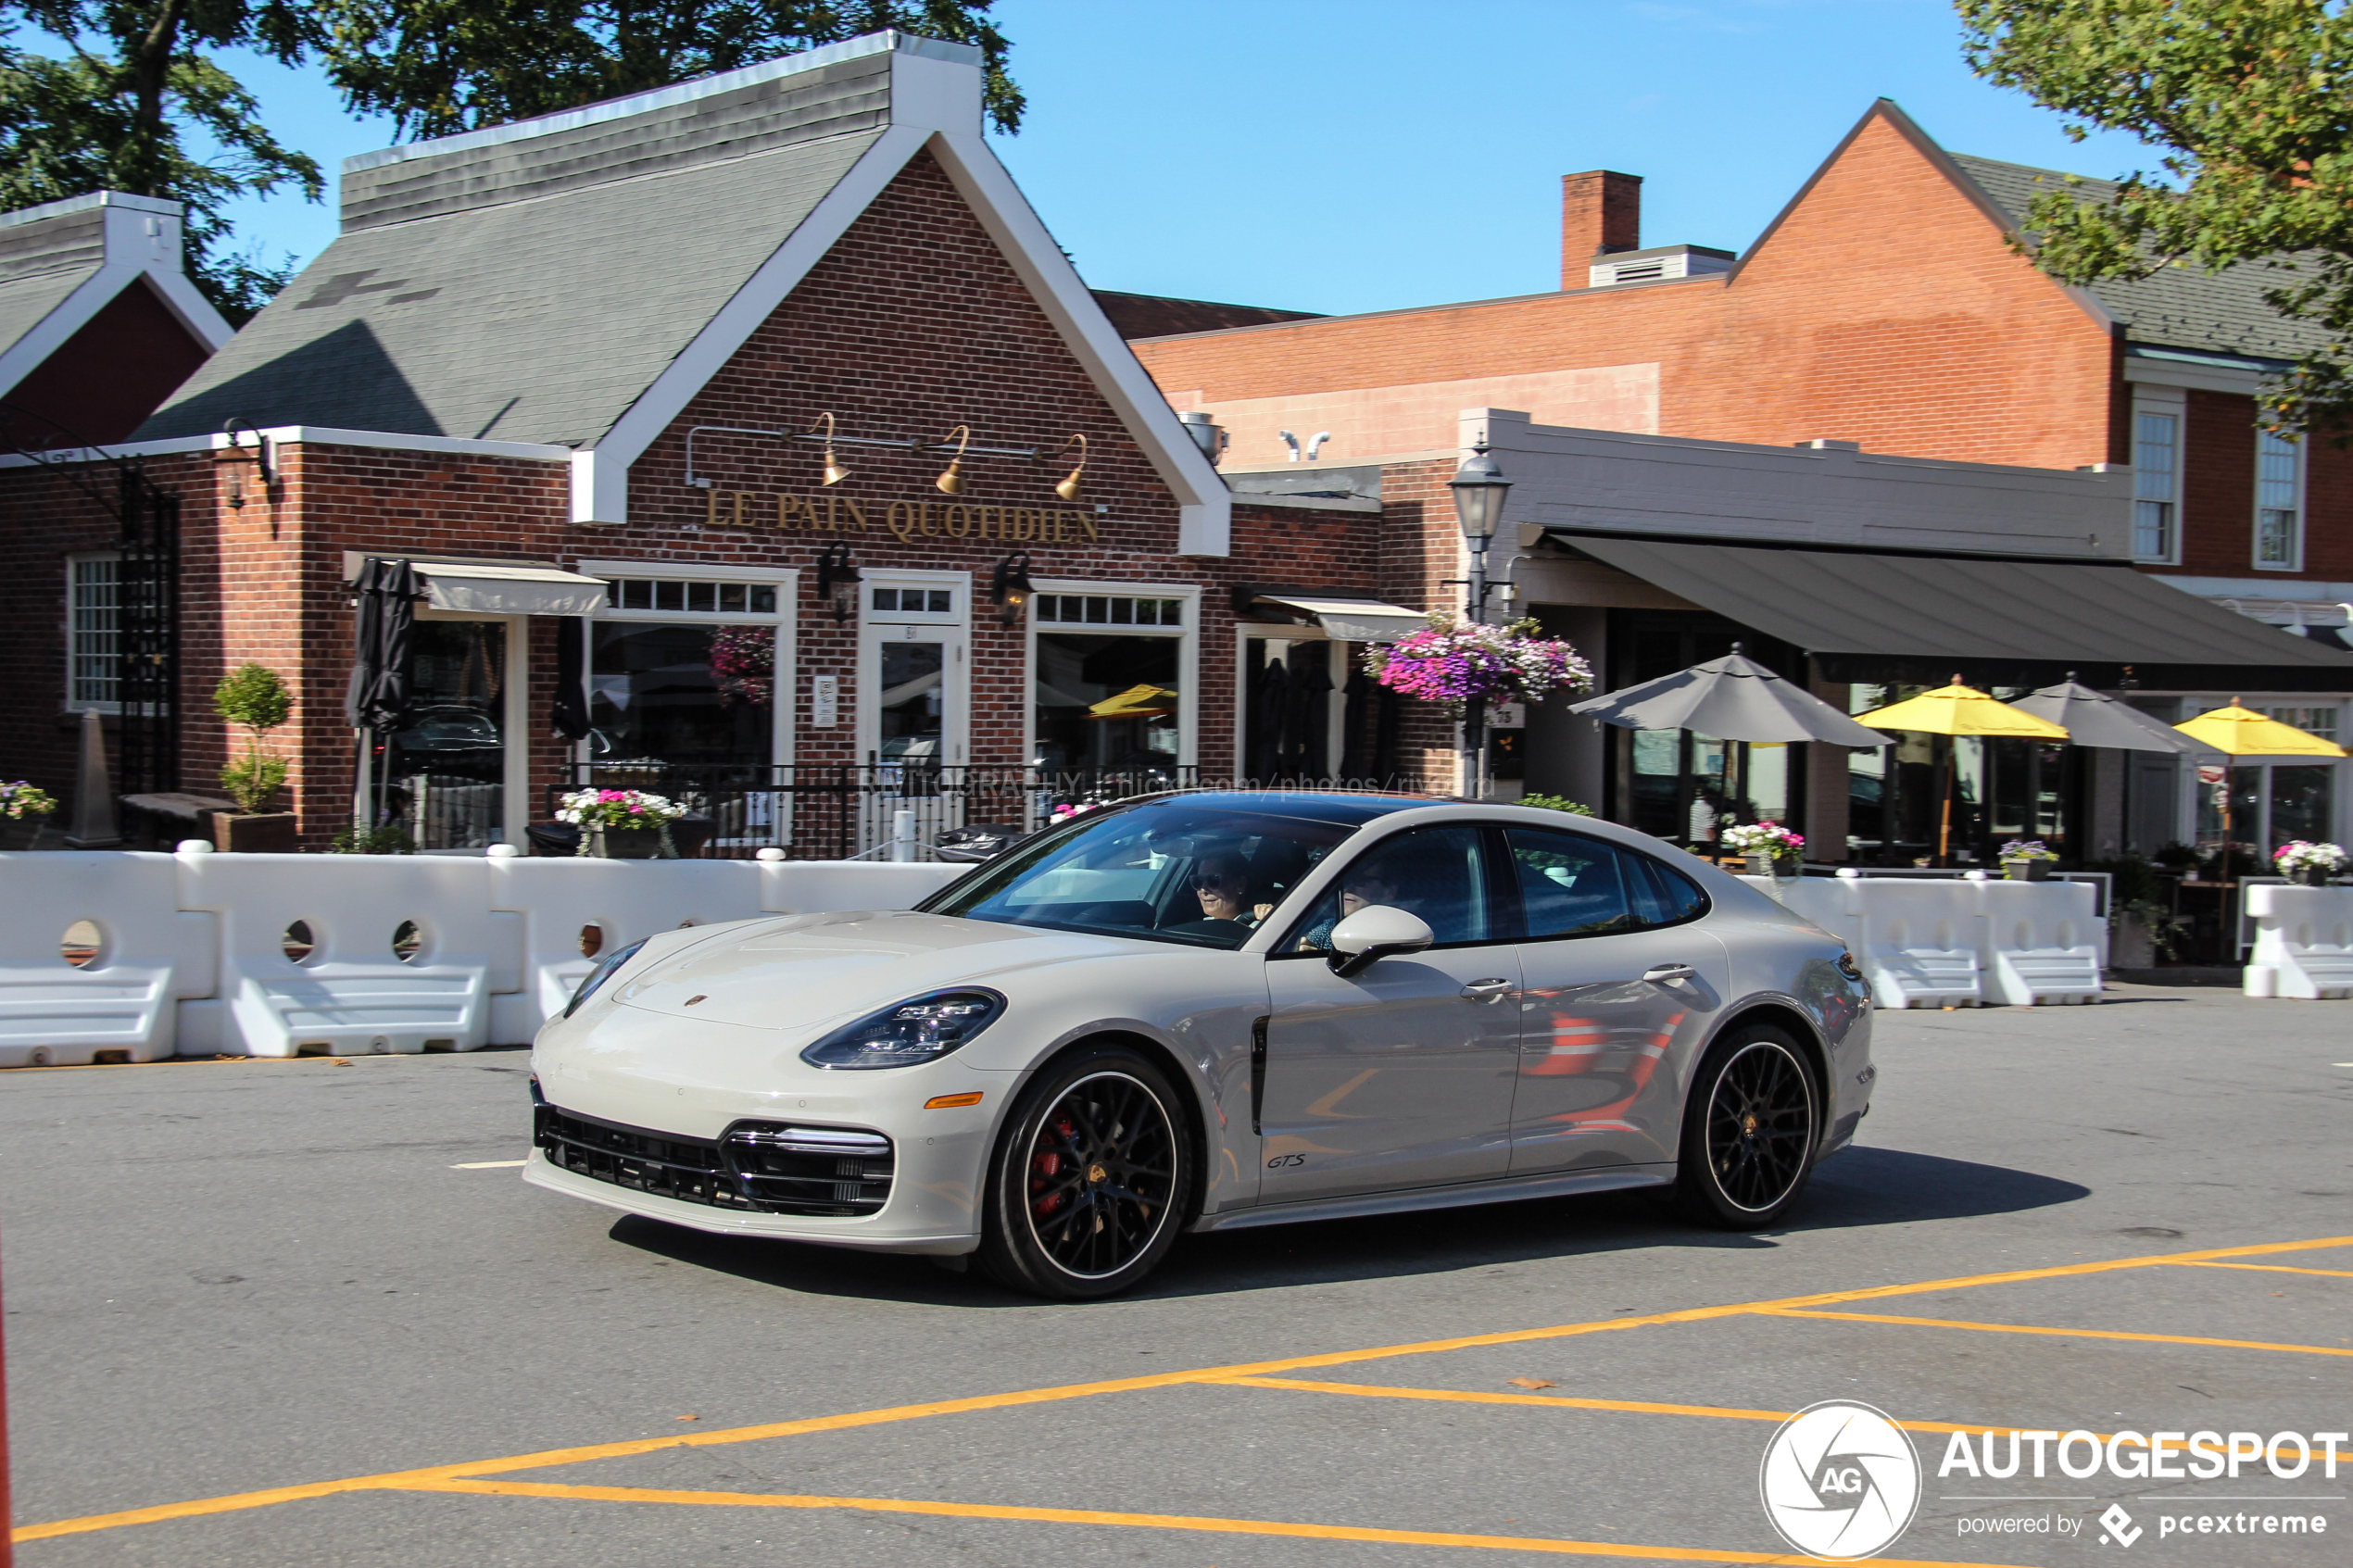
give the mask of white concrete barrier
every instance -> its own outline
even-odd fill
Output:
[[[1981,912],[1979,962],[1993,1000],[2020,1006],[2096,1002],[2100,995],[2107,951],[2107,927],[2095,913],[2095,890],[2090,884],[2053,881],[2035,883],[1984,880],[1961,884],[1973,891]]]
[[[214,854],[194,846],[178,854],[180,908],[211,911],[219,922],[220,980],[213,998],[182,1003],[182,1052],[271,1057],[476,1049],[488,1043],[488,997],[521,988],[520,916],[490,909],[487,861],[472,857]],[[417,926],[419,943],[406,959],[395,951],[396,935],[405,922]],[[288,935],[298,923],[309,933],[311,950],[296,959],[287,952]]]
[[[488,1044],[525,1044],[561,1009],[598,960],[585,950],[593,931],[598,958],[661,931],[754,917],[761,913],[762,867],[746,860],[538,859],[494,855],[488,861],[489,906],[521,920],[522,984],[512,992],[492,997]]]
[[[2244,888],[2246,909],[2256,924],[2256,938],[2245,972],[2245,990],[2250,996],[2301,999],[2353,997],[2353,889],[2259,884]]]
[[[404,1052],[527,1043],[546,1018],[560,1009],[594,961],[583,949],[584,928],[594,927],[599,955],[662,930],[780,913],[907,907],[971,868],[952,863],[698,860],[652,861],[456,856],[218,855],[199,843],[175,856],[114,851],[0,854],[0,1068],[195,1055]],[[61,953],[62,937],[80,920],[97,929],[96,951],[78,968]],[[308,951],[289,957],[287,933],[298,924],[309,938]],[[394,945],[402,924],[414,923],[418,938],[405,957]]]
[[[101,1052],[134,1062],[173,1055],[179,998],[212,994],[217,947],[212,916],[178,909],[174,859],[168,854],[82,851],[0,855],[0,1067],[90,1064]],[[69,928],[87,920],[98,933],[94,955],[79,968],[63,957],[61,941]]]
[[[1881,1007],[1976,1005],[1984,999],[1980,955],[1983,917],[1972,884],[1957,880],[1838,878],[1847,884],[1857,910],[1861,946],[1854,949]]]

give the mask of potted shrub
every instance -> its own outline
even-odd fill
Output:
[[[1725,847],[1743,855],[1748,871],[1768,874],[1778,881],[1793,881],[1801,874],[1804,836],[1776,822],[1766,819],[1755,823],[1737,825],[1725,829],[1720,839]]]
[[[223,852],[295,852],[298,847],[298,818],[295,812],[277,812],[268,809],[288,776],[288,761],[265,750],[265,736],[287,721],[295,699],[275,671],[249,661],[233,671],[217,686],[213,700],[218,715],[246,732],[245,750],[220,771],[220,782],[239,809],[210,814],[215,847]]]
[[[2006,879],[2036,882],[2047,880],[2060,857],[2040,840],[2013,839],[2005,843],[1998,853]]]
[[[1592,808],[1565,797],[1541,794],[1523,796],[1518,804],[1529,807],[1549,809],[1579,816],[1592,817],[1596,814]]]
[[[684,814],[684,809],[664,797],[633,789],[588,789],[571,792],[560,797],[557,819],[581,830],[577,855],[596,858],[667,859],[677,858],[667,826]]]
[[[2327,886],[2331,877],[2344,866],[2347,858],[2345,850],[2335,843],[2296,840],[2284,844],[2273,852],[2274,866],[2293,884],[2310,886]]]
[[[22,845],[11,844],[10,847],[37,848],[48,820],[57,808],[56,799],[39,787],[22,780],[0,783],[0,817],[14,824],[31,824]],[[18,835],[12,832],[10,836],[12,840]]]

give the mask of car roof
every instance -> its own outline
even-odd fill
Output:
[[[1449,803],[1442,797],[1338,791],[1272,791],[1226,790],[1178,792],[1124,803],[1142,807],[1176,807],[1189,809],[1222,809],[1308,820],[1353,827],[1397,812]]]

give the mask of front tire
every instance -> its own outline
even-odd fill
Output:
[[[980,1261],[990,1274],[1011,1288],[1059,1299],[1094,1299],[1130,1288],[1155,1269],[1174,1244],[1194,1178],[1192,1143],[1176,1090],[1156,1064],[1129,1047],[1109,1045],[1078,1050],[1051,1064],[1033,1079],[1001,1133],[990,1161]]]
[[[1777,1221],[1793,1203],[1809,1177],[1819,1135],[1820,1091],[1803,1050],[1785,1031],[1756,1023],[1734,1030],[1710,1047],[1696,1075],[1685,1112],[1673,1207],[1692,1223],[1730,1230],[1760,1230]]]

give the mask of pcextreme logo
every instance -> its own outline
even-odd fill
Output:
[[[1831,1561],[1856,1561],[1878,1554],[1897,1539],[1911,1524],[1920,1499],[1922,1469],[1910,1439],[1886,1414],[1868,1405],[1828,1400],[1801,1411],[1781,1424],[1769,1441],[1760,1469],[1760,1494],[1767,1515],[1781,1537],[1799,1552]]]

